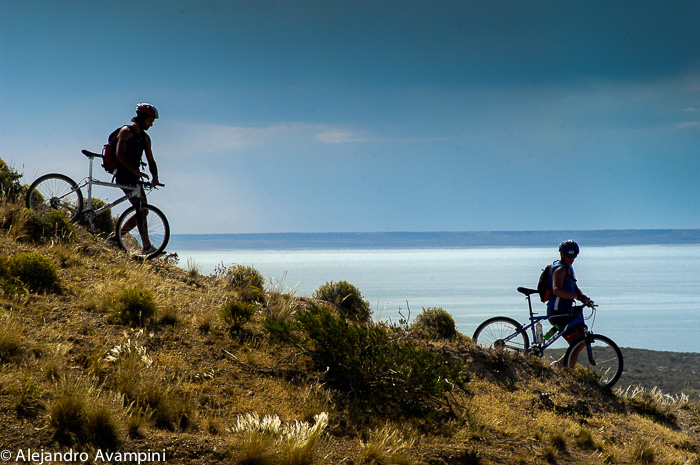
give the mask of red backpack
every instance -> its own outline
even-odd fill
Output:
[[[111,174],[114,174],[118,166],[118,162],[116,154],[118,135],[123,126],[121,126],[115,130],[109,135],[108,140],[108,144],[105,144],[103,148],[103,161],[102,165],[107,172]]]
[[[542,302],[547,302],[552,294],[552,290],[550,284],[550,276],[551,272],[552,264],[550,264],[543,269],[538,282],[537,288],[540,298]]]

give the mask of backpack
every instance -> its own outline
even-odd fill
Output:
[[[103,150],[103,161],[102,165],[107,172],[114,175],[118,166],[118,162],[116,154],[118,135],[123,126],[121,126],[115,130],[109,135],[108,140],[108,144],[104,145]]]
[[[541,302],[547,302],[552,294],[552,290],[550,284],[550,276],[551,272],[552,264],[549,264],[543,269],[538,282],[537,286],[537,290],[540,296]]]

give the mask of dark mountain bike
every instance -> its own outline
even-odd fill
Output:
[[[515,351],[542,357],[545,350],[554,344],[562,335],[566,328],[542,335],[541,322],[551,317],[546,315],[540,316],[532,310],[531,294],[537,294],[538,290],[518,287],[518,291],[526,296],[529,309],[529,324],[524,326],[517,321],[509,317],[499,316],[488,319],[479,325],[473,334],[473,340],[481,347]],[[619,379],[623,370],[623,357],[621,351],[614,341],[604,335],[591,333],[586,326],[584,335],[569,346],[564,355],[562,360],[565,366],[571,366],[571,362],[575,359],[575,367],[581,367],[590,372],[598,385],[605,388],[611,388]],[[595,314],[597,306],[590,303],[591,315],[587,318],[595,320]],[[531,345],[528,330],[532,336],[533,343]],[[579,307],[574,307],[575,312],[583,309]]]

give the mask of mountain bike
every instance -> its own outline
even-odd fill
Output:
[[[524,294],[528,303],[530,324],[524,326],[514,319],[503,316],[492,317],[480,324],[474,332],[473,339],[480,347],[507,350],[543,357],[544,351],[555,343],[561,337],[566,328],[555,329],[544,335],[541,330],[541,322],[552,317],[546,315],[540,316],[532,310],[531,295],[539,292],[534,289],[518,287],[518,292]],[[565,366],[571,366],[571,362],[575,361],[576,367],[580,366],[592,374],[597,384],[605,388],[611,388],[619,379],[623,370],[623,357],[621,351],[614,341],[605,336],[589,332],[587,325],[584,330],[584,335],[568,346],[562,360]],[[591,315],[586,318],[595,320],[596,306],[592,303],[586,307],[591,308]],[[573,307],[573,311],[582,311],[584,306]],[[531,332],[534,343],[530,345],[530,338],[527,331]]]
[[[139,182],[135,185],[125,185],[100,181],[93,177],[93,163],[95,158],[103,158],[103,155],[84,150],[81,151],[89,160],[89,172],[88,177],[77,183],[68,176],[57,173],[46,174],[36,179],[27,190],[26,207],[36,211],[37,215],[44,216],[58,212],[71,222],[80,221],[87,223],[93,233],[97,232],[96,219],[101,213],[110,211],[113,207],[133,198],[137,199],[136,205],[132,205],[123,212],[117,221],[113,237],[120,247],[132,255],[148,259],[162,254],[169,240],[170,230],[168,220],[160,209],[147,203],[145,194],[158,187],[164,187],[163,183],[157,185],[147,182]],[[131,192],[94,211],[92,192],[93,185],[127,190]],[[85,203],[82,191],[82,187],[87,187],[87,202]],[[145,249],[144,242],[150,242],[153,248]]]

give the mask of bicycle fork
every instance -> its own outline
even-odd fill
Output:
[[[593,339],[590,332],[586,330],[585,333],[585,341],[588,359],[591,366],[596,366],[596,363],[594,359],[593,354],[592,343]]]

